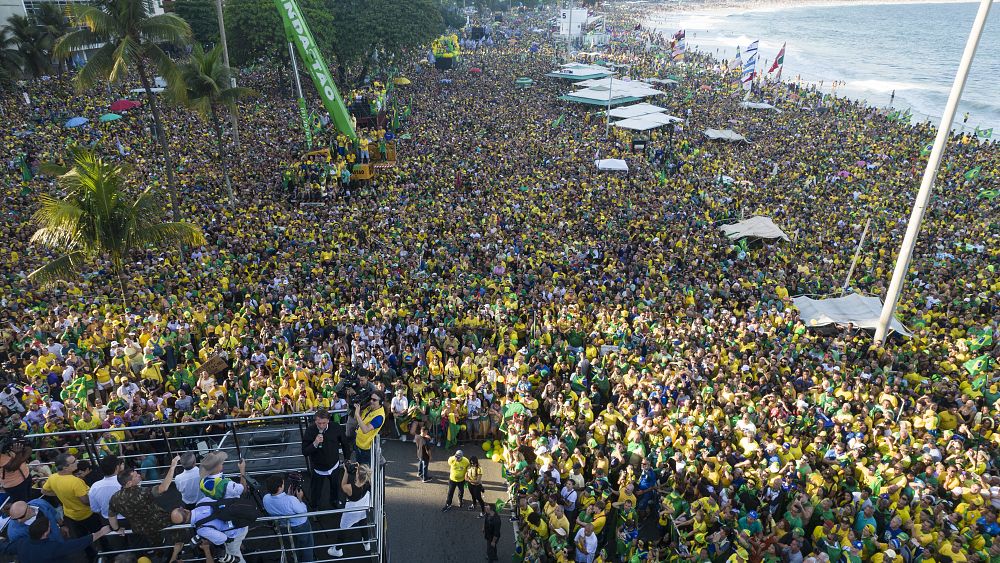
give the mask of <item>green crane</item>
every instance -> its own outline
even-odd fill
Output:
[[[290,44],[294,44],[309,73],[326,109],[339,131],[353,141],[357,141],[357,135],[350,115],[333,80],[328,67],[319,50],[296,0],[274,0],[275,5],[282,17],[286,34]],[[308,141],[311,146],[311,125],[299,84],[299,104]],[[294,54],[290,53],[294,67],[295,62]],[[296,69],[296,81],[298,85],[298,75]]]

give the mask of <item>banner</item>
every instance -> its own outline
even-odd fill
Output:
[[[306,137],[307,148],[311,150],[313,146],[313,140],[312,129],[310,125],[308,112],[305,100],[302,98],[298,98],[298,102],[302,124]]]
[[[293,0],[274,0],[277,8],[282,17],[287,38],[294,44],[310,75],[326,109],[336,123],[338,130],[355,142],[357,137],[349,114],[325,62],[306,23],[298,4]]]

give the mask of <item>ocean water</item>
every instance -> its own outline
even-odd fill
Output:
[[[714,54],[718,59],[732,59],[738,46],[743,50],[754,40],[760,40],[758,71],[768,70],[782,44],[787,42],[783,79],[822,84],[822,90],[865,101],[879,107],[891,105],[902,110],[910,108],[915,121],[939,122],[978,7],[978,3],[933,3],[805,6],[740,10],[731,8],[676,12],[661,10],[646,21],[647,26],[669,33],[685,28],[689,46]],[[1000,138],[1000,8],[993,6],[969,74],[954,124],[954,128],[994,127],[994,139]],[[963,124],[964,113],[969,112],[968,121]]]

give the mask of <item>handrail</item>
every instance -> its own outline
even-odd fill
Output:
[[[98,428],[86,430],[76,430],[47,433],[28,434],[24,438],[41,438],[57,436],[100,434],[117,431],[132,431],[148,429],[156,429],[201,426],[220,425],[255,422],[272,422],[277,420],[297,419],[316,415],[315,411],[303,411],[305,412],[268,416],[264,417],[230,418],[196,421],[184,423],[168,423],[110,428]],[[332,415],[343,414],[349,412],[345,409],[327,411]]]
[[[348,528],[338,526],[315,528],[311,532],[316,534],[349,530],[354,534],[349,541],[336,541],[336,534],[328,545],[313,544],[314,562],[363,560],[387,563],[384,502],[385,498],[385,475],[380,438],[373,442],[371,450],[371,491],[367,505],[323,510],[314,510],[300,514],[277,516],[261,515],[250,528],[258,530],[244,540],[245,553],[283,554],[283,560],[293,563],[298,560],[296,555],[309,548],[297,545],[296,538],[309,532],[293,532],[289,523],[292,519],[306,518],[313,520],[320,517],[364,511],[365,519]],[[183,426],[204,426],[219,424],[228,427],[224,434],[215,434],[216,438],[234,435],[245,441],[249,434],[265,432],[275,424],[297,419],[299,428],[293,439],[287,435],[277,444],[243,444],[239,447],[247,449],[272,446],[288,447],[299,442],[299,435],[302,431],[302,422],[313,416],[313,411],[269,417],[257,417],[203,421],[182,425],[175,424],[151,425],[120,429],[125,430],[142,430]],[[193,434],[173,437],[174,432],[167,432],[160,440],[168,441],[167,450],[159,453],[165,455],[193,450],[195,442],[205,439],[205,435]],[[59,435],[80,436],[78,447],[89,450],[95,445],[94,434],[108,432],[107,428],[28,436],[33,437]],[[349,554],[335,559],[327,558],[326,549],[335,546],[357,546],[366,545],[364,555],[354,556]],[[136,548],[101,552],[101,556],[110,557],[120,554],[138,553],[149,549]],[[191,523],[167,526],[162,531],[192,529]],[[251,471],[247,475],[273,474],[275,470]],[[172,549],[173,545],[158,545],[152,548],[157,551]],[[132,534],[132,530],[123,527],[119,536],[126,537]],[[282,453],[269,459],[301,457]],[[143,485],[154,484],[160,481],[143,481]],[[344,414],[345,410],[337,410],[331,414]],[[219,448],[217,443],[209,445],[211,449]],[[158,465],[153,468],[162,471],[165,467]],[[307,458],[302,458],[303,466],[307,466]],[[235,442],[224,447],[236,447]],[[196,559],[183,559],[194,562],[202,559]]]

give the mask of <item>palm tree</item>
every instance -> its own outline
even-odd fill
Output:
[[[159,106],[153,93],[150,75],[151,64],[167,82],[167,87],[172,90],[181,87],[178,68],[171,59],[160,47],[161,43],[183,44],[191,39],[191,28],[182,18],[170,13],[151,16],[147,0],[107,0],[91,5],[74,3],[70,6],[72,18],[84,26],[61,37],[56,43],[54,51],[57,57],[66,58],[76,49],[92,45],[103,44],[90,58],[74,79],[78,89],[83,90],[102,80],[118,82],[124,79],[130,69],[136,70],[147,98],[147,106],[152,114],[156,135],[164,160],[173,219],[180,222],[181,214],[172,157]]]
[[[66,159],[68,166],[45,165],[46,173],[58,174],[57,183],[66,194],[62,199],[43,194],[33,220],[38,228],[30,241],[55,250],[60,256],[29,274],[29,278],[43,284],[73,276],[84,263],[106,258],[117,277],[124,304],[128,308],[124,278],[126,260],[131,252],[155,244],[171,242],[194,245],[206,244],[199,227],[183,222],[163,222],[164,211],[160,201],[150,187],[146,188],[131,202],[125,190],[130,169],[125,165],[107,162],[93,149],[80,146],[72,146]]]
[[[71,30],[68,19],[59,5],[54,3],[46,2],[39,5],[34,19],[40,31],[42,48],[52,60],[50,61],[60,73],[64,68],[64,59],[53,59],[53,48],[58,39],[63,36]]]
[[[231,69],[222,62],[222,46],[218,45],[206,54],[200,44],[195,44],[190,61],[182,66],[181,73],[185,87],[185,91],[180,101],[196,111],[200,116],[211,121],[218,145],[218,159],[224,175],[230,206],[235,202],[228,166],[223,136],[222,122],[219,117],[219,110],[224,108],[231,113],[237,111],[236,104],[238,99],[255,94],[250,89],[231,86]]]
[[[21,61],[21,66],[23,73],[35,77],[41,76],[47,73],[49,66],[47,61],[48,57],[44,49],[42,34],[40,28],[23,15],[16,14],[9,16],[5,28],[12,36],[14,42],[17,46]]]
[[[7,84],[18,78],[21,74],[22,59],[17,47],[15,38],[9,34],[9,30],[5,27],[0,29],[0,84]]]

